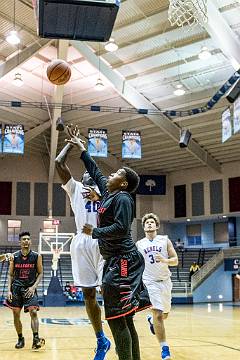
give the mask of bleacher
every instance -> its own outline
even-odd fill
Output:
[[[173,286],[173,291],[172,289],[173,296],[178,296],[182,295],[186,296],[191,294],[191,284],[189,281],[189,270],[191,265],[195,260],[200,267],[204,264],[214,255],[221,249],[217,248],[206,248],[196,249],[188,248],[181,251],[177,250],[178,257],[179,259],[179,263],[178,267],[171,267]]]
[[[209,260],[209,259],[220,250],[215,248],[207,249],[189,249],[191,248],[178,251],[179,263],[179,267],[171,267],[173,286],[173,296],[187,296],[191,294],[191,285],[189,281],[189,269],[194,260],[201,266]],[[71,260],[70,255],[61,255],[58,266],[58,271],[60,282],[63,288],[68,280],[72,284],[73,282]],[[38,285],[38,293],[40,301],[42,303],[44,291],[47,290],[51,277],[52,254],[46,255],[43,255],[43,269],[44,269],[42,282]],[[0,265],[0,301],[3,301],[7,294],[7,273],[9,264],[3,261]],[[11,252],[18,250],[18,248],[12,248],[0,247],[0,253]]]

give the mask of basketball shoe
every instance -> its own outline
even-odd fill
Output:
[[[23,348],[25,345],[25,341],[24,337],[20,338],[19,337],[17,344],[16,342],[15,348],[18,349]]]
[[[163,360],[171,359],[170,351],[168,346],[164,346],[162,347],[162,351],[161,355]]]
[[[104,360],[108,351],[110,350],[111,344],[110,340],[108,338],[104,337],[97,340],[97,347],[95,351],[96,353],[94,359],[95,360]]]
[[[34,337],[32,347],[33,350],[37,350],[41,348],[45,345],[45,339],[37,337]]]
[[[149,323],[149,327],[152,334],[155,335],[154,326],[152,320],[152,315],[148,314],[147,316],[147,320]]]

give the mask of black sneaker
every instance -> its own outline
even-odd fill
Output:
[[[33,339],[32,349],[35,350],[37,350],[41,348],[45,345],[45,339],[37,337]]]
[[[17,344],[16,342],[15,348],[18,349],[23,348],[25,346],[25,342],[24,337],[20,338],[19,337]]]

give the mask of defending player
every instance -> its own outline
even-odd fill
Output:
[[[148,290],[152,306],[154,331],[162,349],[162,359],[166,360],[171,358],[168,344],[166,341],[166,337],[164,324],[164,320],[167,318],[171,308],[171,296],[172,284],[170,276],[169,266],[178,266],[178,259],[177,254],[171,242],[167,236],[157,235],[157,231],[160,225],[159,218],[153,213],[143,215],[142,224],[146,237],[137,242],[137,247],[144,257],[145,263],[145,269],[143,275],[143,280]]]
[[[83,227],[83,233],[90,235],[94,238],[98,238],[99,247],[105,261],[103,272],[103,279],[102,284],[105,312],[114,339],[119,360],[140,360],[139,339],[133,321],[133,315],[136,310],[141,310],[140,305],[140,293],[143,285],[142,280],[142,275],[144,268],[144,260],[141,254],[137,250],[135,245],[131,237],[131,226],[133,219],[133,200],[130,193],[135,191],[139,182],[139,178],[136,172],[129,168],[124,167],[108,177],[104,177],[94,161],[87,152],[82,141],[79,137],[79,132],[77,127],[74,129],[69,128],[69,134],[71,138],[68,142],[78,147],[82,159],[87,170],[98,186],[102,194],[102,198],[99,210],[99,227],[92,227],[87,224]],[[144,305],[151,306],[148,297],[147,297]]]
[[[31,250],[31,241],[29,232],[21,232],[19,236],[21,250],[14,253],[14,259],[10,261],[8,279],[8,297],[4,304],[6,306],[12,309],[14,320],[14,324],[18,337],[18,341],[15,346],[16,350],[25,347],[25,340],[22,331],[22,324],[20,318],[21,309],[24,307],[24,312],[29,312],[31,319],[31,326],[33,334],[33,338],[32,349],[36,350],[41,348],[45,344],[45,340],[39,337],[39,323],[37,313],[39,306],[37,293],[36,289],[42,278],[42,256]]]
[[[97,226],[97,211],[99,203],[99,192],[95,184],[87,172],[83,174],[82,182],[76,181],[72,176],[69,168],[66,163],[67,157],[73,146],[71,144],[67,144],[57,157],[55,161],[57,170],[63,184],[63,188],[67,193],[71,202],[71,206],[75,216],[75,221],[77,230],[77,234],[72,241],[71,246],[72,271],[75,285],[81,287],[83,292],[87,313],[96,335],[97,341],[97,345],[96,354],[93,360],[104,360],[107,352],[110,348],[110,342],[104,334],[101,319],[101,310],[96,299],[96,289],[101,283],[103,264],[103,259],[100,253],[97,240],[89,236],[82,233],[82,227],[86,222],[94,227]]]

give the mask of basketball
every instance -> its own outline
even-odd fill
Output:
[[[71,76],[71,69],[69,65],[66,61],[59,59],[55,59],[57,60],[54,60],[48,65],[47,70],[47,76],[50,82],[56,85],[62,85],[66,84],[69,80]]]

